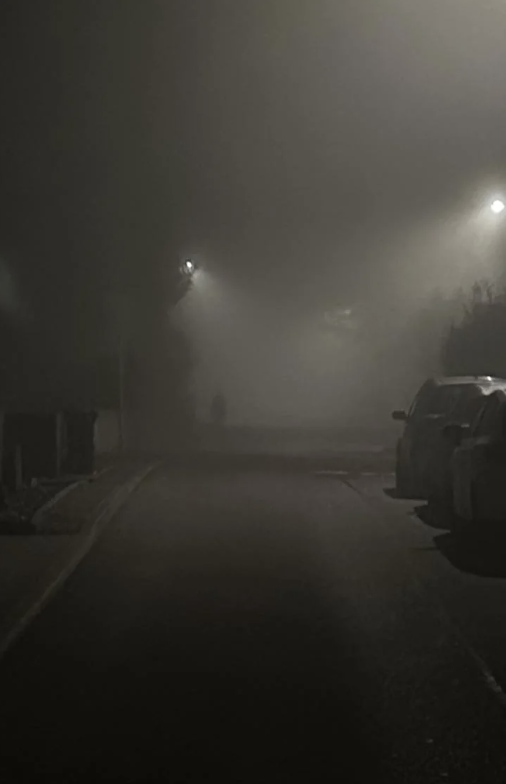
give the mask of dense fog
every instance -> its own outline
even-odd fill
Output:
[[[441,316],[441,300],[469,290],[476,279],[502,282],[506,239],[504,219],[490,211],[491,200],[505,193],[505,148],[502,74],[506,65],[506,10],[500,1],[482,5],[466,0],[421,3],[386,0],[377,3],[289,1],[251,4],[248,11],[217,1],[207,17],[203,4],[194,2],[181,27],[180,52],[197,32],[198,52],[183,82],[197,91],[191,101],[187,94],[182,121],[190,136],[193,178],[187,182],[186,231],[179,251],[195,255],[201,267],[181,314],[198,358],[194,381],[200,416],[205,418],[211,396],[218,388],[228,397],[231,419],[238,423],[377,423],[386,421],[390,407],[404,404],[426,374],[438,372],[438,341],[459,309],[449,305]],[[421,336],[418,320],[433,326]]]

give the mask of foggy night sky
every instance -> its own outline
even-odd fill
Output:
[[[449,290],[496,270],[497,226],[479,217],[482,204],[506,187],[506,105],[503,82],[506,65],[506,7],[501,0],[341,0],[188,0],[63,3],[4,2],[0,11],[2,92],[0,255],[24,310],[37,311],[50,332],[55,322],[54,299],[59,290],[57,313],[85,313],[96,297],[123,287],[134,291],[179,253],[198,253],[215,290],[230,291],[244,304],[242,322],[249,358],[259,351],[256,315],[264,311],[276,343],[260,374],[267,377],[280,361],[284,324],[299,325],[338,305],[380,312],[440,285]],[[214,323],[226,334],[238,332],[219,316],[204,324],[202,311],[191,328],[197,337]],[[259,368],[243,368],[243,386]],[[205,294],[192,293],[191,313]],[[291,341],[301,344],[293,329],[285,327]],[[230,357],[245,355],[231,346]],[[223,337],[215,341],[227,355]]]

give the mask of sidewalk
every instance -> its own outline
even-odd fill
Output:
[[[93,480],[85,480],[79,483],[57,501],[48,511],[37,516],[37,527],[40,533],[33,535],[0,535],[0,657],[70,575],[89,550],[105,525],[110,520],[153,467],[148,461],[130,460],[110,467]]]

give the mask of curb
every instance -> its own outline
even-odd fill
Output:
[[[29,601],[26,606],[19,613],[18,620],[13,623],[12,627],[0,640],[0,660],[64,584],[91,549],[107,524],[111,520],[137,488],[160,463],[153,463],[123,485],[110,493],[97,507],[97,516],[83,537],[82,541],[65,566],[50,582],[35,601]]]
[[[33,527],[37,529],[42,522],[45,516],[57,503],[68,495],[73,490],[87,481],[85,478],[74,482],[64,488],[57,493],[45,504],[36,511],[32,518],[31,523]]]
[[[37,529],[43,523],[45,515],[61,500],[76,488],[82,485],[96,480],[112,469],[112,465],[94,473],[90,476],[85,476],[77,479],[65,487],[57,493],[33,514],[31,524]]]

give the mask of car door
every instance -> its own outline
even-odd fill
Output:
[[[453,507],[457,516],[471,522],[473,515],[473,505],[472,490],[475,473],[479,471],[480,455],[482,448],[486,444],[498,410],[498,401],[494,395],[483,399],[482,405],[470,427],[469,434],[454,451],[451,461],[451,466],[453,493]]]
[[[473,514],[484,521],[495,522],[501,522],[505,519],[506,511],[506,400],[503,395],[499,396],[494,395],[489,408],[481,423],[480,431],[474,445],[472,452],[471,485]]]
[[[461,400],[468,399],[473,390],[472,385],[450,385],[436,388],[428,399],[424,403],[421,420],[419,424],[413,446],[413,460],[416,475],[424,498],[437,491],[440,478],[440,465],[438,461],[440,457],[441,440],[441,431],[445,424],[452,420],[455,409]]]
[[[452,504],[452,458],[457,447],[455,438],[446,436],[444,425],[439,432],[439,436],[433,450],[431,484],[432,496],[440,502]],[[470,394],[463,397],[451,414],[451,423],[446,423],[460,428],[459,441],[461,445],[465,443],[465,439],[470,437],[473,425],[482,409],[487,399],[480,390],[471,389]]]
[[[424,384],[415,397],[407,414],[404,429],[397,445],[399,462],[405,466],[411,466],[413,453],[413,446],[416,439],[416,434],[423,416],[422,412],[424,401],[428,393],[429,388],[427,384]]]

